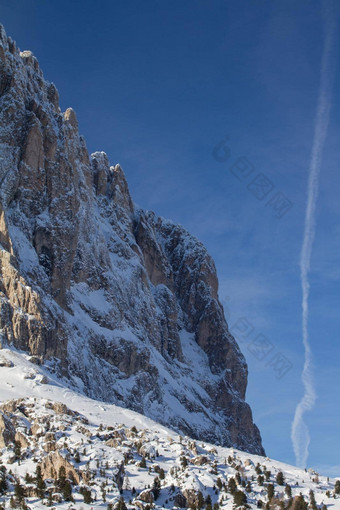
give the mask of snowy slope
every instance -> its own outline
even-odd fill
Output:
[[[296,497],[302,494],[307,503],[310,498],[310,490],[314,492],[317,509],[324,505],[335,510],[340,508],[340,496],[333,497],[335,481],[262,456],[248,454],[232,448],[224,448],[183,437],[142,415],[113,405],[92,400],[80,393],[66,387],[65,382],[51,376],[45,369],[30,362],[27,355],[10,350],[2,350],[0,357],[0,398],[3,403],[2,409],[16,424],[16,431],[22,433],[17,438],[22,445],[20,455],[22,460],[15,459],[13,444],[9,442],[1,451],[1,461],[13,474],[8,476],[8,491],[0,499],[7,505],[13,492],[14,476],[18,477],[26,490],[26,502],[31,509],[45,508],[49,491],[54,500],[53,506],[60,509],[77,508],[107,508],[108,504],[116,505],[123,499],[127,508],[162,508],[187,507],[196,508],[198,499],[202,496],[202,506],[229,509],[234,508],[234,497],[227,488],[230,479],[240,477],[237,488],[247,496],[247,504],[253,509],[268,502],[267,487],[270,483],[274,485],[274,497],[269,503],[270,508],[288,507],[290,499],[285,492],[285,484],[291,485],[292,497],[290,504],[297,508],[298,502]],[[46,476],[43,499],[34,494],[35,488],[34,474],[37,465],[46,466],[46,459],[55,457],[56,451],[59,459],[65,459],[71,483],[73,501],[64,501],[53,476]],[[84,488],[89,491],[92,502],[87,505],[81,492]],[[283,473],[284,485],[278,485],[276,478],[278,471]],[[155,501],[152,489],[155,485],[155,478],[158,483],[158,497]],[[259,484],[259,472],[264,476],[263,485]],[[33,479],[25,480],[26,473],[33,474]]]

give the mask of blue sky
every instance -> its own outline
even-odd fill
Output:
[[[125,171],[133,198],[140,205],[182,224],[206,244],[216,263],[220,282],[220,297],[249,365],[249,382],[247,394],[268,455],[290,463],[296,462],[289,435],[296,404],[304,393],[300,378],[304,357],[301,330],[301,291],[299,261],[303,233],[307,182],[319,86],[321,58],[324,38],[323,5],[320,1],[211,0],[203,1],[95,1],[0,0],[0,20],[22,50],[29,49],[36,55],[47,79],[57,84],[63,110],[70,106],[76,110],[81,132],[86,138],[89,151],[105,150],[112,164],[119,162]],[[339,254],[340,250],[339,95],[333,94],[329,129],[320,176],[320,188],[316,216],[316,234],[311,264],[310,337],[314,362],[314,376],[318,398],[314,410],[305,416],[311,436],[308,465],[334,476],[340,476],[339,406],[340,372]],[[254,354],[253,339],[264,334],[270,351],[262,361]],[[278,192],[293,207],[278,219],[272,201]],[[289,362],[290,370],[280,378],[271,360],[280,353]],[[228,147],[228,159],[220,162],[215,157],[218,143]],[[257,198],[253,180],[265,179],[264,199]],[[250,333],[247,339],[240,338],[240,318]],[[339,72],[336,68],[334,92],[339,88]],[[235,163],[249,169],[241,174]]]

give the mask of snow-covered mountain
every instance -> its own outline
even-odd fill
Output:
[[[65,382],[50,374],[46,368],[32,363],[29,355],[4,348],[0,355],[1,378],[0,383],[0,441],[1,455],[0,476],[0,504],[2,508],[14,507],[40,509],[50,506],[60,509],[85,509],[114,508],[118,510],[187,508],[212,510],[242,508],[314,510],[340,509],[340,481],[330,480],[311,470],[307,471],[260,456],[195,440],[178,434],[135,412],[89,398],[67,388]]]
[[[20,52],[1,27],[0,37],[0,347],[11,346],[32,354],[36,363],[44,363],[49,370],[67,378],[72,385],[89,396],[135,410],[192,437],[260,454],[264,453],[259,432],[253,422],[250,407],[246,404],[247,366],[238,346],[229,331],[218,296],[218,283],[214,263],[203,245],[180,226],[136,207],[131,199],[123,172],[119,165],[110,166],[106,155],[100,151],[88,156],[84,138],[79,135],[76,115],[71,108],[61,113],[56,87],[45,80],[35,57],[28,51]]]

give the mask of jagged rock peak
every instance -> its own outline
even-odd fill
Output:
[[[26,350],[88,395],[133,409],[188,435],[224,445],[231,445],[255,453],[263,453],[259,431],[252,421],[251,410],[244,400],[247,381],[247,366],[238,346],[228,329],[218,297],[218,284],[214,262],[202,244],[182,227],[134,206],[123,171],[119,165],[111,166],[105,153],[97,152],[89,156],[84,139],[79,135],[76,115],[70,107],[63,115],[58,104],[58,94],[54,85],[45,80],[36,60],[29,51],[20,53],[1,27],[0,64],[0,244],[0,344]]]

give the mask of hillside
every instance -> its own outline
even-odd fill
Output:
[[[42,509],[49,505],[59,509],[115,508],[119,509],[182,508],[231,509],[237,506],[255,508],[279,508],[308,509],[304,502],[310,502],[310,490],[314,493],[315,501],[310,508],[323,510],[325,505],[331,509],[340,508],[340,494],[334,498],[335,480],[330,480],[312,471],[307,472],[262,456],[248,454],[235,449],[220,447],[179,435],[141,415],[123,408],[93,400],[66,387],[65,382],[50,376],[45,369],[31,362],[26,354],[3,349],[0,359],[1,381],[0,385],[1,411],[0,419],[1,471],[0,491],[4,488],[3,479],[7,480],[7,490],[0,498],[1,504],[8,509],[11,497],[15,505],[14,490],[23,497],[30,509]],[[41,474],[37,477],[37,465]]]

